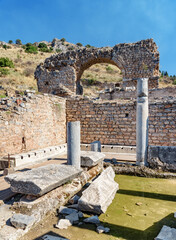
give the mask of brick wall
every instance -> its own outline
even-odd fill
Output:
[[[93,101],[86,99],[71,99],[67,99],[66,107],[66,111],[67,121],[72,121],[81,120],[81,143],[89,143],[95,140],[100,140],[102,144],[108,144],[131,145],[136,145],[136,102],[132,102],[120,103],[114,101],[112,102],[103,102]],[[176,144],[176,101],[168,101],[164,102],[159,102],[150,104],[149,109],[149,144],[154,145],[164,145],[169,146]]]
[[[61,98],[55,96],[39,95],[33,95],[29,97],[25,96],[18,98],[8,98],[0,100],[0,130],[1,134],[0,147],[0,156],[11,154],[19,153],[23,151],[28,151],[54,145],[61,144],[66,142],[66,127],[65,123],[66,119],[65,112],[65,100]]]

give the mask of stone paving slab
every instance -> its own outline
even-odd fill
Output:
[[[55,188],[60,186],[73,179],[79,175],[82,171],[82,170],[74,168],[75,167],[67,165],[63,165],[49,164],[51,165],[44,166],[27,171],[19,173],[11,174],[6,176],[5,179],[11,186],[10,187],[13,192],[38,196],[41,196]]]

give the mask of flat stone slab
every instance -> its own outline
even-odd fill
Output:
[[[84,167],[91,167],[97,165],[98,163],[103,161],[105,157],[105,154],[101,153],[101,152],[85,151],[81,151],[81,166]]]
[[[4,179],[11,185],[10,187],[13,192],[32,195],[37,196],[41,196],[57,187],[61,186],[67,182],[72,180],[79,175],[82,171],[83,170],[81,170],[69,165],[51,164],[52,165],[48,165],[37,168],[27,171],[19,173],[7,175]]]
[[[161,230],[157,237],[156,236],[155,240],[175,240],[176,238],[176,229],[174,228],[169,227],[165,225],[164,225]]]
[[[97,214],[105,213],[108,207],[111,203],[114,198],[116,193],[119,188],[119,186],[114,180],[115,175],[114,171],[111,167],[107,167],[97,179],[93,181],[87,189],[83,191],[81,198],[78,201],[78,210],[89,212]]]

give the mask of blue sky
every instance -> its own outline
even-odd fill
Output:
[[[176,74],[176,1],[174,0],[49,0],[0,0],[0,40],[3,41],[21,39],[23,43],[40,41],[43,40],[52,41],[53,38],[65,38],[70,42],[75,43],[80,42],[84,45],[89,44],[97,47],[108,46],[114,46],[115,44],[127,42],[134,42],[152,37],[159,47],[160,55],[160,70],[167,70],[170,75]]]

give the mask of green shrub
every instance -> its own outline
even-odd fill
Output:
[[[67,40],[64,38],[59,39],[63,42],[65,42]]]
[[[44,43],[39,43],[38,48],[42,48],[40,49],[44,48],[47,48],[47,45]]]
[[[68,47],[68,50],[74,50],[74,48],[75,47],[72,46]]]
[[[5,50],[7,49],[7,45],[4,44],[3,47]]]
[[[111,73],[113,72],[113,68],[112,67],[108,65],[106,68],[107,73],[108,72],[112,72]]]
[[[76,43],[76,45],[80,47],[83,46],[81,43]]]
[[[91,48],[91,45],[88,44],[84,46],[87,48]]]
[[[58,53],[63,51],[59,48],[57,48],[56,51]]]
[[[28,45],[30,46],[27,46],[25,51],[26,53],[30,53],[37,54],[38,53],[37,49],[38,48],[32,45]]]
[[[174,85],[176,85],[176,78],[173,82]]]
[[[0,98],[6,98],[8,96],[4,95],[0,95]]]
[[[9,40],[8,43],[11,44],[14,42],[11,40]]]
[[[16,44],[18,45],[22,45],[22,41],[20,39],[16,39]]]
[[[24,46],[28,47],[34,45],[32,43],[28,43]]]
[[[87,81],[89,86],[90,85],[95,85],[97,80],[94,78],[89,79]]]
[[[0,67],[6,67],[13,68],[14,66],[14,65],[13,61],[6,57],[7,58],[2,58],[4,57],[0,58]]]
[[[51,50],[46,47],[47,48],[40,48],[40,51],[43,52],[52,52],[52,50]]]
[[[9,69],[7,68],[0,68],[0,76],[5,76],[9,74]]]

